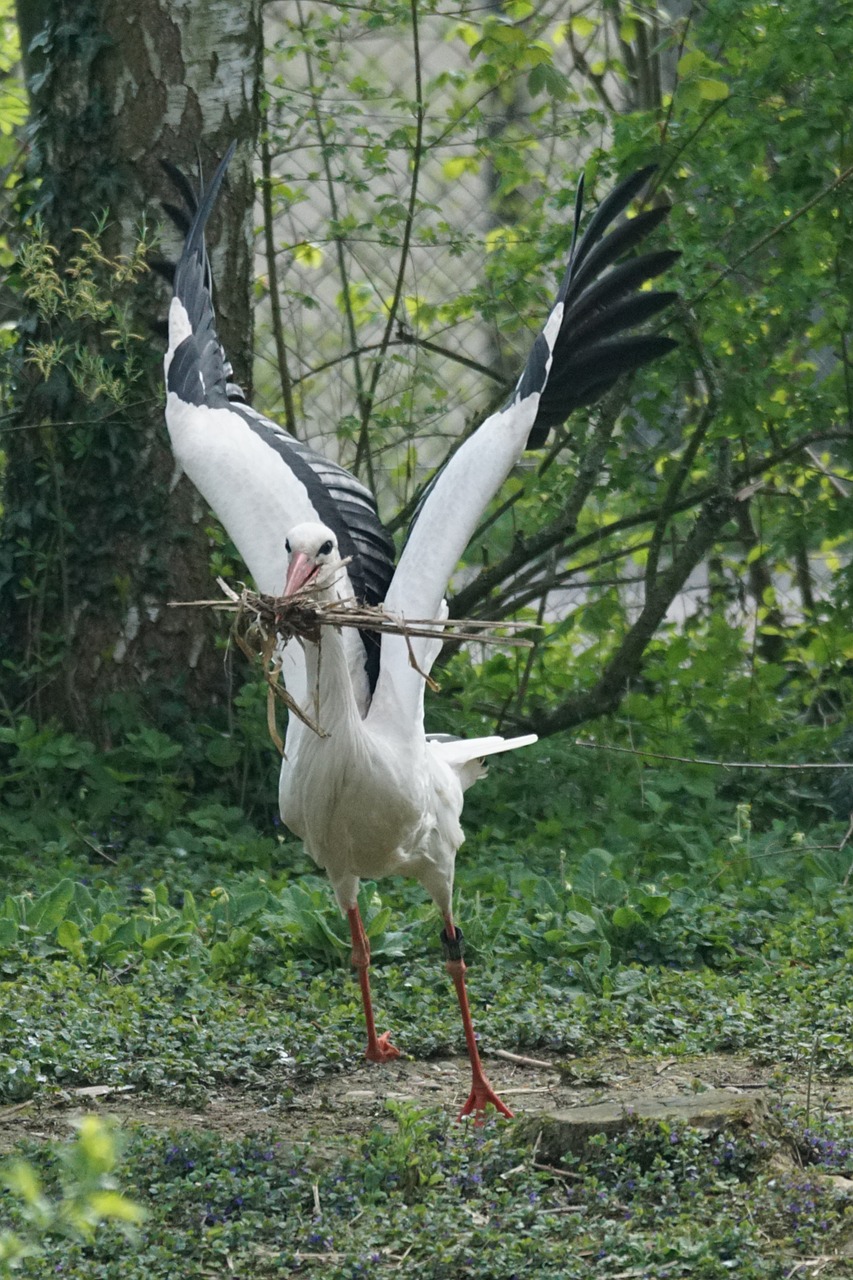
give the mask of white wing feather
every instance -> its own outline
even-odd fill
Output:
[[[525,447],[535,420],[542,389],[513,400],[507,407],[490,416],[456,452],[437,477],[419,513],[391,583],[385,604],[388,612],[408,619],[434,619],[447,614],[443,594],[487,505],[502,486]],[[423,679],[411,662],[406,638],[386,634],[383,638],[380,675],[369,713],[370,721],[396,717],[403,723],[410,723],[423,713]],[[546,379],[562,317],[563,303],[556,303],[542,332],[550,350],[544,370]],[[428,672],[441,647],[435,641],[413,640],[412,651],[420,670]]]

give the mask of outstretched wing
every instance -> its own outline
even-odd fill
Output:
[[[229,382],[230,370],[216,331],[210,267],[205,248],[204,231],[235,147],[232,143],[208,187],[196,199],[183,176],[176,183],[188,206],[186,242],[174,273],[174,294],[169,311],[169,344],[164,363],[167,393],[166,420],[175,456],[223,524],[241,554],[260,591],[278,595],[283,588],[287,567],[286,537],[291,527],[306,520],[322,522],[335,532],[342,556],[352,558],[347,568],[353,596],[368,603],[382,602],[393,573],[394,547],[380,521],[373,495],[351,474],[298,441],[284,429],[246,404]],[[354,648],[350,663],[358,702],[365,708],[379,668],[376,644],[349,630],[345,642]]]
[[[666,218],[668,205],[645,212],[604,234],[618,215],[624,211],[655,169],[651,165],[623,181],[601,204],[579,240],[583,184],[576,200],[573,239],[568,264],[551,312],[536,339],[510,399],[458,448],[434,479],[418,509],[386,600],[388,610],[411,619],[438,618],[447,584],[483,512],[526,447],[541,447],[551,428],[563,422],[574,409],[603,395],[621,375],[663,355],[676,345],[669,337],[633,332],[675,300],[675,293],[639,292],[640,286],[664,272],[680,255],[666,250],[620,260]],[[383,635],[380,677],[369,715],[409,722],[422,706],[424,682],[412,665],[405,640]],[[416,639],[412,646],[419,667],[427,673],[441,645],[434,641]]]

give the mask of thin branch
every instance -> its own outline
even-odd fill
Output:
[[[574,739],[572,744],[579,748],[606,751],[671,762],[719,768],[724,770],[735,769],[747,769],[769,771],[842,770],[853,771],[853,762],[826,762],[786,763],[731,761],[723,761],[706,758],[683,757],[633,748],[597,743],[586,740]]]
[[[719,402],[719,392],[716,377],[710,362],[705,356],[695,325],[687,314],[685,327],[691,339],[695,357],[704,377],[707,399],[696,425],[666,488],[652,535],[646,566],[646,577],[647,589],[653,589],[657,574],[661,549],[672,511],[682,488],[687,481],[698,451],[716,415]]]
[[[519,714],[523,708],[537,652],[536,646],[532,645],[526,657],[524,668],[519,680],[515,700]],[[547,592],[542,592],[537,609],[536,625],[541,628],[543,624],[547,600]]]
[[[422,71],[419,40],[418,11],[418,0],[410,0],[416,100],[416,129],[412,160],[412,176],[396,281],[378,357],[374,363],[366,399],[361,406],[361,423],[354,468],[357,475],[362,460],[366,462],[370,486],[375,489],[369,445],[369,420],[379,379],[384,365],[384,358],[390,342],[403,289],[416,208],[419,173],[422,158],[425,111],[422,93]]]
[[[361,345],[356,349],[345,352],[309,369],[304,373],[293,379],[293,387],[359,355],[369,354],[387,347],[417,346],[463,366],[508,388],[512,384],[494,369],[475,360],[429,340],[420,338],[404,328],[398,328],[397,337],[386,344],[379,342]]]
[[[398,340],[401,345],[413,344],[433,353],[454,361],[476,372],[508,389],[513,385],[512,380],[508,379],[497,370],[471,358],[464,356],[430,340],[421,338],[404,329],[398,332]]]
[[[566,32],[569,45],[574,63],[577,68],[590,82],[610,115],[615,117],[619,114],[604,85],[604,77],[593,73],[584,51],[580,50],[576,43],[569,22]]]
[[[519,588],[516,582],[510,583],[505,590],[493,598],[492,605],[496,614],[509,616],[528,606],[554,591],[571,589],[576,579],[593,570],[628,558],[648,548],[649,542],[641,542],[620,547],[609,553],[570,567],[544,578],[539,578],[525,587],[517,594],[512,593]],[[644,580],[641,576],[628,579],[618,579],[620,584],[640,585]],[[597,578],[594,584],[597,588],[613,584]]]
[[[478,608],[479,604],[505,581],[542,556],[571,532],[561,517],[532,535],[516,538],[512,550],[500,561],[484,570],[450,601],[451,615],[458,609],[470,615]],[[806,435],[793,444],[733,470],[733,484],[737,487],[746,485],[756,476],[804,451],[808,445],[833,440],[853,440],[853,431],[826,429]],[[567,558],[616,534],[657,520],[661,507],[657,505],[609,522],[562,546],[561,554]],[[709,500],[716,491],[714,486],[706,485],[701,489],[685,496],[672,507],[671,516],[682,514]]]
[[[853,835],[853,813],[851,813],[848,827],[837,850],[841,851]],[[849,866],[842,883],[845,888],[848,885],[853,868],[853,861]]]
[[[850,491],[848,487],[848,482],[829,469],[810,446],[806,446],[805,452],[816,469],[827,479],[837,495],[843,499],[849,499]]]
[[[276,261],[273,226],[272,179],[267,114],[265,108],[264,115],[261,150],[262,170],[262,198],[264,217],[264,234],[272,328],[275,344],[284,411],[286,428],[293,436],[297,434],[292,382],[284,336]]]
[[[593,487],[600,471],[606,451],[621,410],[625,388],[619,387],[606,398],[590,443],[579,466],[572,489],[561,513],[547,528],[528,538],[517,539],[511,552],[497,565],[484,571],[455,597],[452,607],[468,608],[469,603],[477,602],[506,579],[508,570],[513,572],[550,550],[575,529],[579,514]]]

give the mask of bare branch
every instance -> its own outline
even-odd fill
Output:
[[[672,601],[682,588],[692,570],[702,559],[733,512],[735,500],[731,492],[727,459],[722,457],[719,487],[704,504],[690,532],[665,573],[659,575],[653,590],[648,592],[638,618],[623,638],[595,686],[569,699],[551,712],[520,720],[541,736],[548,736],[615,709],[621,700],[629,683],[638,673],[646,647],[665,616]]]
[[[574,63],[578,70],[589,80],[608,112],[613,116],[618,114],[616,107],[609,95],[604,83],[604,77],[593,72],[587,59],[585,50],[581,50],[575,41],[570,22],[567,26],[566,34]]]
[[[549,525],[533,534],[516,538],[511,551],[499,561],[485,569],[450,601],[451,614],[455,616],[457,611],[471,614],[507,580],[514,577],[567,537],[572,531],[561,516]],[[734,469],[732,480],[736,488],[746,485],[756,477],[804,451],[808,445],[834,440],[849,441],[853,438],[853,431],[825,429],[802,437],[792,444]],[[568,558],[619,533],[657,521],[662,507],[656,505],[609,522],[564,544],[560,554]],[[673,504],[670,517],[680,515],[710,500],[716,493],[715,487],[707,485],[686,495]]]

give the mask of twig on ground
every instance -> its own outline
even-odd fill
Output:
[[[555,1071],[559,1070],[553,1063],[513,1053],[509,1051],[501,1049],[492,1050],[492,1055],[514,1063]]]

